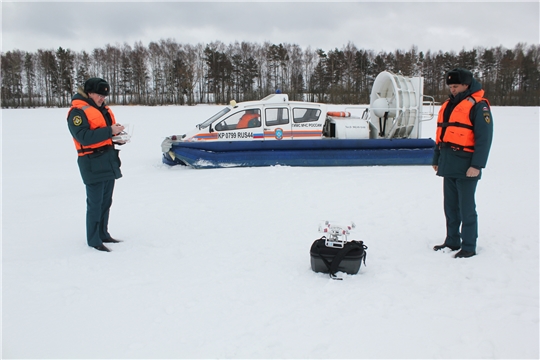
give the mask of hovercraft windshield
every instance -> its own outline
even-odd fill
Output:
[[[213,123],[215,121],[231,110],[230,108],[226,107],[214,115],[204,122],[198,125],[197,125],[199,129],[203,129],[207,127]]]

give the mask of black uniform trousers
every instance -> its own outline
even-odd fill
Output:
[[[444,244],[453,247],[460,247],[466,251],[475,252],[478,233],[477,215],[475,201],[475,193],[478,182],[478,179],[464,179],[444,177],[444,209],[446,220],[447,236]]]
[[[101,245],[103,240],[109,239],[111,237],[108,231],[109,212],[112,204],[112,199],[115,182],[115,180],[109,180],[105,181],[86,185],[87,201],[86,226],[87,230],[87,241],[88,245],[93,247]]]

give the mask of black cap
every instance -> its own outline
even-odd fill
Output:
[[[90,93],[96,93],[104,96],[108,96],[110,91],[110,86],[106,80],[99,78],[90,78],[85,82],[84,86],[84,90],[87,94]]]
[[[450,71],[446,74],[446,83],[447,85],[456,84],[462,84],[471,86],[470,85],[472,84],[473,74],[468,70],[460,68],[457,68]]]

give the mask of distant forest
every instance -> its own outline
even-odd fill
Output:
[[[478,48],[456,52],[419,52],[415,45],[407,51],[379,52],[357,48],[353,43],[328,51],[301,47],[293,44],[282,44],[237,42],[228,45],[218,41],[207,44],[188,45],[169,39],[150,43],[146,48],[140,41],[132,45],[107,45],[89,52],[76,52],[60,47],[56,50],[39,50],[34,53],[16,50],[1,53],[1,108],[69,107],[72,96],[88,77],[102,77],[111,84],[111,93],[107,100],[108,104],[127,105],[173,105],[224,104],[233,99],[238,102],[263,98],[279,89],[293,100],[315,101],[337,104],[368,104],[372,83],[378,73],[387,70],[404,76],[424,76],[424,94],[434,97],[437,102],[443,102],[449,94],[444,79],[445,72],[456,67],[469,68],[482,84],[492,105],[507,106],[540,106],[540,45],[517,44],[513,50],[501,46],[493,48]]]

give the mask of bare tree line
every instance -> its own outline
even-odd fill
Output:
[[[1,108],[56,107],[68,107],[75,90],[89,77],[103,77],[112,85],[108,103],[122,105],[183,105],[227,103],[231,99],[242,101],[259,99],[278,90],[288,94],[290,99],[333,103],[369,104],[370,86],[377,74],[386,70],[409,76],[424,76],[424,93],[440,101],[446,100],[448,92],[444,80],[445,72],[456,67],[469,68],[483,85],[492,105],[540,106],[540,45],[517,44],[513,50],[500,46],[493,48],[476,48],[470,51],[450,52],[419,52],[415,46],[408,50],[375,53],[371,50],[360,49],[351,43],[327,52],[320,49],[304,49],[294,44],[282,44],[237,42],[227,45],[219,41],[206,44],[181,44],[171,39],[163,39],[158,42],[151,42],[147,48],[140,41],[132,45],[108,45],[90,52],[74,52],[68,49],[47,50],[41,49],[34,53],[17,50],[1,53]]]

